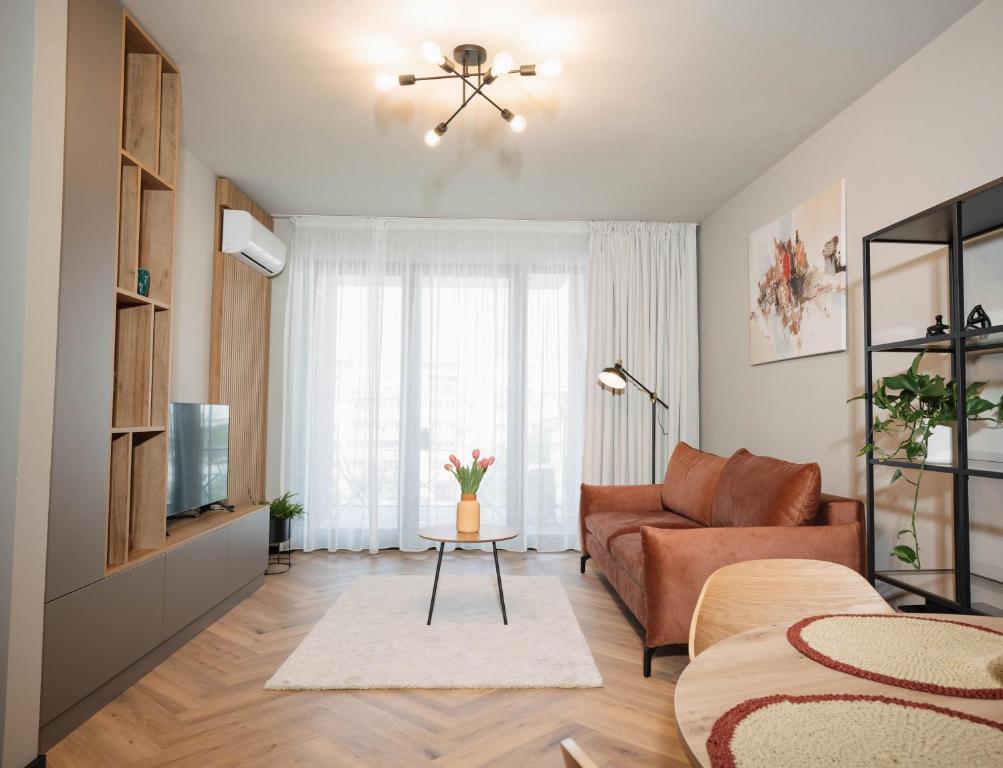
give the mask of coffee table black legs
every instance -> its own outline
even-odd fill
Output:
[[[434,580],[427,621],[427,625],[431,624],[434,608],[445,542],[440,542],[438,550],[437,562]],[[504,624],[508,625],[506,609],[498,556],[498,550],[496,542],[492,542],[493,553],[500,603]]]
[[[427,625],[430,625],[434,608],[436,594],[438,581],[441,565],[444,547],[444,542],[440,542],[439,547],[436,570],[435,575],[427,622]]]
[[[493,541],[492,543],[494,560],[499,593],[500,602],[504,624],[507,625],[507,617],[499,565],[497,543]]]

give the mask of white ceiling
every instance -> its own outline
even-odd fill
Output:
[[[394,2],[390,0],[125,0],[128,6],[181,68],[183,88],[183,143],[219,175],[229,176],[272,213],[563,219],[701,220],[977,3],[973,0],[532,0]],[[422,133],[449,115],[460,100],[456,82],[430,82],[380,95],[372,85],[378,72],[437,74],[417,52],[424,40],[435,39],[446,53],[461,41],[483,44],[491,56],[502,47],[524,64],[559,55],[566,69],[561,79],[506,77],[489,87],[494,99],[529,118],[527,132],[516,136],[485,101],[474,102],[454,121],[438,149],[424,147]]]

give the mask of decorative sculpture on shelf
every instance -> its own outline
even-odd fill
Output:
[[[988,315],[980,303],[973,308],[967,317],[965,329],[986,329],[990,328],[992,324]]]
[[[929,337],[946,335],[949,328],[949,326],[943,322],[943,316],[939,314],[935,316],[935,323],[927,328],[926,332],[926,336]]]

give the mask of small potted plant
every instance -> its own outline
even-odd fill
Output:
[[[915,480],[908,477],[897,468],[890,479],[892,483],[901,479],[913,486],[913,493],[910,526],[897,532],[897,541],[907,537],[907,543],[896,544],[889,554],[918,571],[922,568],[916,520],[921,482],[930,458],[930,443],[935,434],[955,423],[957,415],[958,389],[955,380],[947,381],[942,376],[919,373],[924,352],[916,356],[908,370],[900,374],[879,379],[871,400],[874,407],[886,413],[887,419],[876,414],[870,430],[870,442],[860,449],[858,456],[873,456],[882,460],[903,459],[917,465]],[[969,421],[989,422],[998,426],[1003,420],[1003,400],[996,404],[979,395],[987,382],[976,381],[968,384],[964,395],[966,416]],[[893,438],[893,446],[887,449],[874,442],[879,433]],[[850,400],[867,399],[866,392]]]
[[[480,527],[480,505],[476,495],[482,480],[488,469],[495,461],[494,457],[481,459],[479,449],[475,449],[472,453],[473,460],[469,466],[462,466],[458,458],[454,455],[450,455],[448,463],[444,465],[446,470],[455,477],[460,486],[461,494],[461,500],[457,503],[456,520],[456,531],[464,533],[473,533],[478,531]]]
[[[274,546],[287,542],[291,537],[291,521],[302,516],[305,512],[304,505],[291,501],[296,494],[287,492],[269,501],[262,501],[258,503],[269,504],[270,514],[270,530],[269,543]]]

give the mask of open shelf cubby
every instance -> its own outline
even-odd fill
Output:
[[[177,68],[127,11],[122,16],[121,80],[118,223],[114,295],[115,331],[106,569],[110,572],[156,554],[165,548],[166,525],[167,437],[171,343],[171,306],[174,268],[176,184],[179,139],[181,82]],[[149,272],[149,287],[145,295],[139,292],[140,269]]]
[[[131,432],[116,434],[112,437],[109,506],[109,517],[107,541],[107,566],[123,565],[127,560],[129,545],[129,524],[132,452],[131,445]]]
[[[166,492],[167,434],[162,432],[134,434],[132,449],[132,484],[129,547],[131,560],[139,552],[163,548],[166,529],[165,499]]]
[[[154,308],[149,304],[117,306],[116,310],[115,359],[113,409],[113,427],[147,426],[151,424],[151,381]]]

